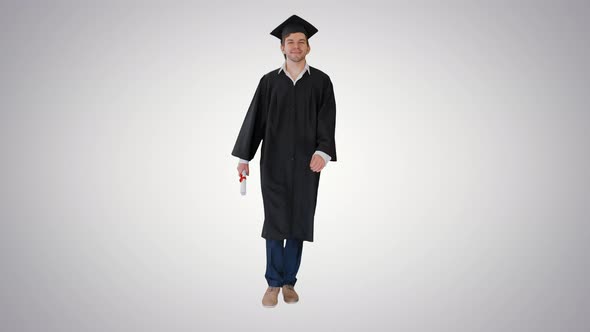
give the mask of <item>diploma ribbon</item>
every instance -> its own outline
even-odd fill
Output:
[[[239,174],[240,177],[239,182],[243,182],[241,181],[246,180],[246,176],[242,175],[244,174]]]

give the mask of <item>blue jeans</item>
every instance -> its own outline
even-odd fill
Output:
[[[272,240],[266,239],[266,251],[267,263],[265,277],[269,286],[276,287],[281,287],[284,285],[295,285],[297,280],[296,275],[300,265],[302,253],[303,240],[286,239],[286,244],[284,244],[284,240]]]

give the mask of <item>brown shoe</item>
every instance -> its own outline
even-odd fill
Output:
[[[266,291],[263,297],[262,302],[263,306],[268,308],[272,308],[276,306],[278,302],[278,296],[280,289],[280,287],[273,287],[269,286]]]
[[[299,298],[298,295],[294,289],[294,285],[284,285],[282,288],[284,301],[290,304],[298,302]]]

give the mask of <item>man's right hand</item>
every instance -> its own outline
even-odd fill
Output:
[[[241,175],[243,170],[245,170],[246,171],[246,175],[249,176],[249,164],[243,163],[238,163],[237,170],[239,175]]]

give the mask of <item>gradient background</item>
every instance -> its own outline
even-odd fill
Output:
[[[590,221],[589,3],[553,1],[386,2],[365,1],[354,3],[306,1],[290,2],[120,2],[2,1],[0,8],[0,155],[0,330],[5,331],[523,331],[588,331],[590,324]],[[268,33],[291,14],[298,14],[318,27],[307,62],[329,74],[334,84],[338,111],[336,137],[339,160],[322,170],[316,217],[315,243],[306,242],[298,282],[301,303],[264,310],[259,302],[266,288],[264,240],[260,236],[264,216],[259,181],[259,152],[251,165],[247,197],[240,197],[235,158],[230,153],[259,78],[282,64],[279,41]]]

